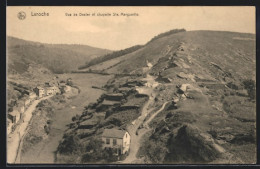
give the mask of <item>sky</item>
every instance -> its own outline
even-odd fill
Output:
[[[183,28],[188,31],[199,30],[213,30],[228,31],[248,33],[255,33],[255,8],[243,6],[241,7],[236,6],[224,7],[180,7],[176,6],[172,7],[167,6],[155,7],[81,7],[34,7],[22,6],[16,7],[12,6],[7,8],[7,35],[27,40],[45,43],[60,44],[81,44],[113,50],[119,50],[139,44],[144,44],[158,34],[174,29],[179,29]],[[26,19],[20,20],[17,16],[20,11],[26,12]],[[49,13],[49,16],[31,16],[35,13],[44,13]],[[97,16],[98,13],[103,14],[111,14],[111,16]],[[80,14],[90,14],[90,16],[80,16]],[[121,14],[132,14],[132,16],[126,16]],[[113,16],[113,13],[116,13],[120,16]],[[66,17],[66,13],[72,15]],[[76,14],[78,16],[72,16]]]

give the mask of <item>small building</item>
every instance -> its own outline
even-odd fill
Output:
[[[45,95],[45,89],[43,87],[39,87],[39,86],[35,88],[34,87],[34,92],[35,92],[37,96],[41,98],[42,97]]]
[[[130,147],[130,140],[131,142],[130,136],[128,132],[124,130],[112,129],[105,129],[102,135],[103,147],[105,149],[112,149],[116,151],[114,152],[118,155],[124,154],[129,151]]]
[[[20,119],[20,112],[16,110],[11,111],[13,112],[8,113],[8,119],[10,119],[12,123],[16,124]]]

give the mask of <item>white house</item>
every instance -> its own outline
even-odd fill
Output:
[[[131,142],[130,136],[128,132],[124,130],[112,129],[105,129],[102,135],[103,147],[105,149],[111,148],[115,150],[116,150],[116,154],[119,155],[124,154],[129,151],[130,145],[130,140]]]

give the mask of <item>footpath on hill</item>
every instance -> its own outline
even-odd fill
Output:
[[[148,126],[149,122],[159,113],[164,110],[165,107],[168,102],[165,102],[160,109],[155,112],[145,121],[146,118],[148,114],[153,113],[151,112],[155,109],[151,108],[147,108],[154,103],[154,98],[155,92],[154,94],[154,89],[158,84],[153,76],[147,75],[147,77],[143,80],[147,81],[146,85],[142,87],[138,87],[137,89],[141,94],[145,94],[149,96],[149,100],[147,102],[143,107],[141,111],[141,115],[133,122],[128,126],[127,125],[127,130],[131,136],[130,152],[126,159],[122,161],[118,161],[117,163],[127,163],[125,164],[135,163],[137,159],[138,160],[136,156],[141,144],[141,139],[144,134],[151,130]],[[142,124],[144,126],[143,128],[139,130],[139,128]]]

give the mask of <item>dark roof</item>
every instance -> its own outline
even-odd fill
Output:
[[[105,129],[102,135],[102,137],[106,137],[119,138],[123,138],[123,137],[126,132],[127,131],[115,129]]]

